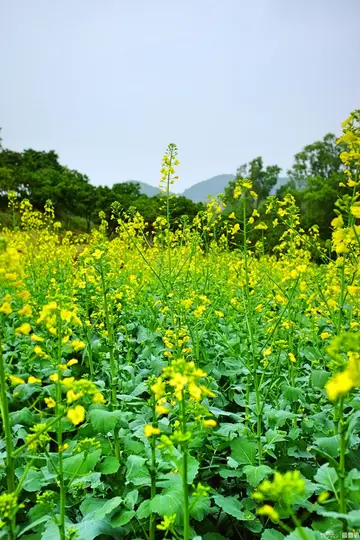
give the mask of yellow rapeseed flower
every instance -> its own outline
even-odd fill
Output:
[[[36,334],[32,334],[30,339],[35,342],[43,342],[44,340],[45,339],[41,337]]]
[[[30,305],[28,304],[27,303],[24,307],[19,310],[19,315],[22,316],[30,317],[32,314],[32,309]]]
[[[67,367],[70,367],[78,363],[78,360],[73,358],[74,359],[69,360],[67,363]]]
[[[17,326],[16,331],[15,329],[16,334],[20,334],[27,335],[30,333],[31,329],[31,327],[29,323],[22,323],[18,328]]]
[[[92,402],[95,404],[101,404],[106,403],[106,401],[102,393],[101,392],[97,392],[93,395],[92,400]]]
[[[144,432],[145,436],[149,438],[149,437],[160,434],[160,429],[156,428],[149,424],[146,424],[144,428]]]
[[[332,401],[338,400],[338,397],[346,396],[350,391],[353,387],[353,381],[349,369],[339,373],[330,378],[328,382],[326,383],[325,388],[328,398]]]
[[[85,411],[84,407],[80,405],[76,405],[74,408],[69,409],[67,413],[67,417],[70,421],[72,424],[77,425],[81,423],[85,420]]]
[[[70,347],[74,349],[75,352],[77,352],[85,348],[86,346],[85,342],[82,341],[78,339],[76,339],[71,342]]]
[[[41,383],[41,379],[37,378],[36,378],[33,376],[29,376],[28,379],[28,383],[30,384]]]
[[[264,515],[268,517],[274,522],[278,522],[280,518],[279,514],[271,505],[265,504],[257,510],[257,514],[260,515]]]
[[[45,397],[44,400],[48,408],[54,408],[56,405],[56,403],[54,399],[50,397]]]
[[[214,419],[208,419],[203,421],[203,426],[206,427],[210,428],[211,427],[216,427],[217,423]]]
[[[10,315],[13,311],[11,307],[11,306],[10,302],[5,301],[0,307],[0,312],[6,314],[6,315]]]
[[[25,384],[25,380],[19,377],[11,375],[8,376],[10,377],[8,377],[12,385],[15,386],[22,384]]]

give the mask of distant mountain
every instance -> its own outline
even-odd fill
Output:
[[[228,185],[229,181],[233,180],[235,176],[231,174],[222,174],[200,182],[185,190],[182,195],[190,199],[194,202],[206,202],[208,195],[217,195],[224,192],[226,186]]]
[[[280,177],[278,180],[277,184],[273,187],[270,193],[270,195],[276,195],[277,190],[289,181],[289,178],[287,177]]]
[[[140,189],[141,193],[150,197],[157,195],[160,193],[160,189],[157,188],[144,182],[142,182],[135,180],[129,180],[128,183],[136,183],[140,185]]]
[[[223,193],[229,182],[229,181],[234,180],[235,176],[231,174],[221,174],[195,184],[189,188],[185,189],[183,193],[178,193],[190,199],[194,202],[207,202],[209,195],[218,195],[219,193]],[[147,183],[134,180],[129,180],[128,183],[139,183],[141,193],[150,197],[157,195],[161,192],[158,188],[148,184]],[[277,190],[290,180],[286,177],[281,177],[271,191],[271,195],[275,195]]]

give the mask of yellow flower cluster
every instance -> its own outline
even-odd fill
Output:
[[[164,368],[161,377],[159,377],[157,383],[150,388],[154,393],[157,400],[161,399],[167,393],[174,396],[179,402],[188,395],[192,400],[199,401],[204,397],[215,397],[214,393],[210,391],[207,387],[200,383],[201,379],[206,377],[207,375],[204,371],[196,367],[193,361],[188,362],[183,358],[172,361],[170,366]]]
[[[358,352],[348,351],[348,363],[346,369],[332,376],[325,385],[325,389],[328,397],[331,401],[335,401],[340,397],[346,396],[353,388],[360,385],[360,356]]]
[[[293,500],[299,495],[303,495],[305,488],[305,482],[299,471],[295,470],[296,471],[289,471],[284,474],[277,472],[275,473],[272,481],[268,480],[267,479],[260,483],[256,491],[252,495],[255,500],[262,501],[267,499],[277,501],[281,499],[288,505],[291,505]]]

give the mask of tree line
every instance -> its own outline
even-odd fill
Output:
[[[149,197],[141,193],[139,184],[133,183],[115,183],[112,187],[92,185],[88,176],[60,164],[56,151],[38,151],[31,149],[18,152],[3,147],[0,140],[0,210],[3,217],[6,213],[8,191],[14,191],[19,199],[28,198],[36,209],[42,210],[48,198],[52,201],[56,214],[67,227],[77,230],[88,230],[99,223],[98,215],[101,209],[110,219],[112,202],[117,201],[126,213],[131,207],[138,210],[151,227],[156,218],[164,213],[164,207],[161,195]],[[275,195],[282,197],[288,192],[294,196],[300,211],[302,227],[306,230],[315,224],[319,226],[320,238],[325,242],[331,235],[330,223],[334,216],[335,203],[340,194],[340,184],[347,181],[340,155],[345,147],[337,144],[335,135],[327,134],[322,140],[306,146],[302,151],[295,155],[293,167],[287,172],[288,182],[281,186]],[[224,197],[227,207],[223,214],[224,221],[233,211],[237,217],[241,217],[241,200],[234,198],[234,190],[239,179],[247,178],[251,180],[257,194],[256,205],[262,219],[266,222],[270,219],[265,212],[265,201],[278,182],[281,170],[277,165],[264,166],[262,157],[258,157],[238,168],[235,180],[231,181],[225,190]],[[196,203],[182,196],[175,196],[170,199],[172,227],[176,228],[185,214],[191,220],[199,212],[204,210],[203,203]],[[269,243],[275,245],[277,238]]]

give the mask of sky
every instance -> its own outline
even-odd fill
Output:
[[[341,124],[351,110],[360,107],[360,0],[174,0],[0,0],[0,123],[4,147],[19,151],[28,148],[57,151],[62,164],[86,174],[94,185],[110,185],[132,179],[158,185],[161,160],[168,142],[175,142],[179,149],[179,180],[175,191],[180,192],[195,183],[219,174],[234,173],[239,165],[261,155],[266,165],[276,164],[283,168],[283,176],[293,161],[293,156],[306,145],[320,139],[328,132],[339,133]]]

